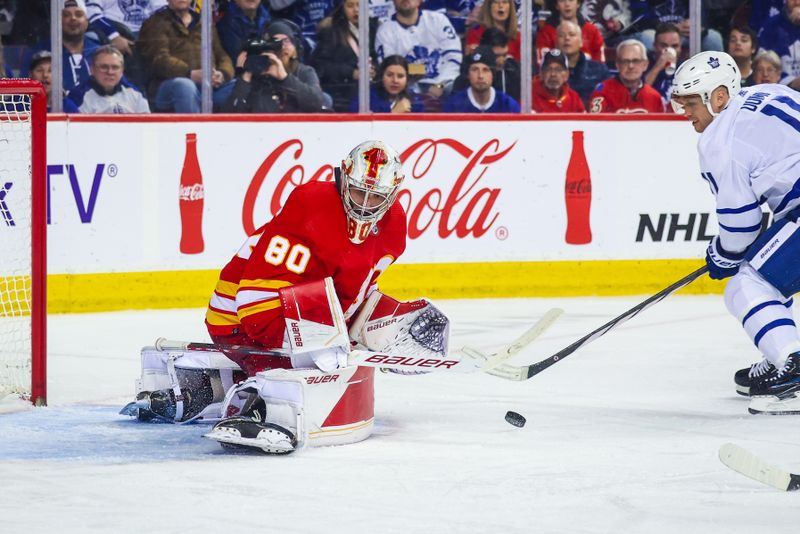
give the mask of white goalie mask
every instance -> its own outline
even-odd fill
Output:
[[[347,230],[350,241],[356,244],[364,243],[376,224],[390,208],[396,197],[404,177],[399,156],[395,150],[381,141],[366,141],[355,147],[343,161],[340,169],[339,184],[343,204],[347,218]]]
[[[710,98],[713,91],[720,86],[726,87],[730,98],[734,97],[741,89],[741,73],[732,57],[724,52],[708,51],[696,54],[681,65],[675,73],[672,86],[672,96],[677,97],[699,95],[713,117],[719,114],[712,109]],[[675,113],[683,114],[683,106],[674,100],[670,100]]]

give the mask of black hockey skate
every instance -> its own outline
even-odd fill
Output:
[[[218,442],[225,448],[245,450],[259,450],[269,454],[287,454],[293,452],[297,447],[297,440],[295,436],[290,430],[275,424],[263,422],[258,418],[243,416],[233,416],[218,422],[209,433],[203,436]]]
[[[749,396],[752,383],[763,379],[776,373],[776,368],[768,360],[762,359],[761,361],[754,364],[747,368],[741,369],[736,372],[734,378],[737,393],[744,396]]]
[[[750,387],[750,397],[763,396],[771,396],[776,397],[781,400],[795,397],[796,393],[800,392],[800,353],[793,353],[787,357],[785,364],[782,368],[768,375],[761,379],[756,380]]]
[[[119,413],[122,415],[127,415],[135,417],[140,421],[146,422],[158,419],[163,421],[174,422],[177,411],[177,404],[173,390],[159,390],[157,391],[143,391],[137,394],[136,400],[125,406]],[[192,395],[188,390],[183,392],[184,407],[191,405]],[[186,419],[185,414],[181,419]]]

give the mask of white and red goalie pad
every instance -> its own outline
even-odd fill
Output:
[[[449,334],[449,319],[428,300],[422,299],[403,303],[376,290],[370,296],[356,316],[350,327],[350,338],[370,350],[387,354],[411,357],[448,358]]]
[[[280,289],[279,293],[283,310],[291,354],[300,354],[325,349],[341,347],[349,349],[350,344],[343,312],[335,291],[332,278],[328,277],[322,280],[295,285]]]

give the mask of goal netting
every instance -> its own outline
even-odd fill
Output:
[[[46,299],[45,294],[46,187],[44,134],[46,121],[46,98],[40,84],[27,80],[0,80],[0,402],[15,399],[28,399],[37,405],[46,403],[45,342]]]

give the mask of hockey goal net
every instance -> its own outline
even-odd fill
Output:
[[[0,402],[16,399],[26,399],[38,405],[46,404],[46,204],[47,200],[45,131],[46,127],[46,95],[40,83],[21,79],[2,79],[0,83]]]

